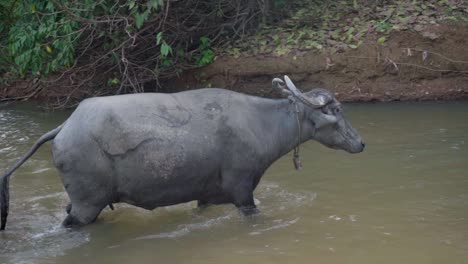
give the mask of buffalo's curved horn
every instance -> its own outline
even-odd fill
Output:
[[[284,78],[285,79],[287,88],[302,102],[307,105],[313,108],[320,108],[328,104],[331,99],[330,97],[325,95],[321,93],[318,93],[311,97],[308,97],[304,96],[302,92],[298,89],[296,87],[287,75],[285,75]]]

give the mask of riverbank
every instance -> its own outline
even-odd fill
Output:
[[[322,87],[333,91],[339,100],[351,102],[383,101],[432,100],[452,100],[468,98],[468,54],[466,47],[468,36],[468,27],[457,25],[437,25],[426,31],[432,34],[423,34],[413,31],[402,31],[393,33],[384,45],[378,44],[375,37],[369,36],[363,44],[357,48],[333,54],[326,51],[320,52],[295,50],[284,56],[264,55],[235,57],[226,54],[218,57],[211,65],[188,72],[179,78],[171,81],[165,85],[178,91],[203,87],[221,87],[255,95],[268,96],[271,91],[271,78],[288,74],[300,89],[307,90],[317,87]]]
[[[369,35],[359,47],[338,52],[294,49],[287,54],[279,55],[275,54],[245,55],[236,56],[226,53],[217,56],[211,65],[184,72],[180,77],[164,82],[157,91],[172,92],[209,87],[219,87],[260,96],[271,96],[271,79],[285,74],[290,76],[297,86],[306,91],[315,87],[322,87],[333,91],[339,100],[349,102],[422,100],[449,100],[468,99],[468,53],[465,48],[468,37],[468,26],[444,24],[446,25],[434,25],[422,33],[414,31],[400,31],[392,33],[384,44],[378,44],[377,36]],[[0,87],[0,100],[36,100],[49,103],[56,103],[67,97],[85,98],[87,94],[78,94],[83,91],[71,91],[65,86],[56,86],[43,89],[37,80],[18,80]],[[155,91],[151,87],[146,89],[149,93]]]

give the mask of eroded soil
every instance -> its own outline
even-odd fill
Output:
[[[214,63],[206,67],[188,72],[179,78],[165,84],[168,89],[184,90],[202,87],[222,87],[255,95],[268,96],[271,92],[271,79],[286,74],[290,76],[297,86],[305,90],[320,87],[332,90],[341,101],[384,101],[407,100],[448,100],[468,98],[468,27],[449,25],[431,27],[433,34],[430,39],[416,32],[406,31],[394,33],[385,45],[377,44],[375,38],[369,36],[365,43],[357,49],[334,54],[320,53],[297,50],[285,56],[279,57],[262,55],[235,58],[226,55],[218,57]]]

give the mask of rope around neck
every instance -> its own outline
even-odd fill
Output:
[[[302,168],[302,163],[299,154],[300,147],[301,141],[301,126],[299,118],[299,111],[298,107],[297,102],[294,102],[296,117],[298,128],[298,137],[297,146],[294,147],[294,150],[293,163],[296,170],[301,170]]]

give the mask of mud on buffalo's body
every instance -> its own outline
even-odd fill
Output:
[[[233,203],[245,214],[256,212],[253,192],[266,169],[276,160],[304,141],[314,139],[329,147],[343,149],[352,153],[362,152],[364,146],[358,134],[342,116],[340,103],[328,92],[320,89],[302,94],[289,82],[284,92],[290,95],[289,99],[268,99],[249,96],[221,89],[203,89],[171,94],[137,94],[94,98],[83,101],[64,124],[40,138],[26,156],[1,178],[0,198],[2,215],[2,228],[4,230],[8,211],[8,177],[43,143],[54,138],[53,145],[53,158],[71,202],[71,209],[63,224],[67,226],[81,225],[93,222],[104,207],[110,204],[123,202],[148,209],[191,201],[198,200],[200,205]]]

